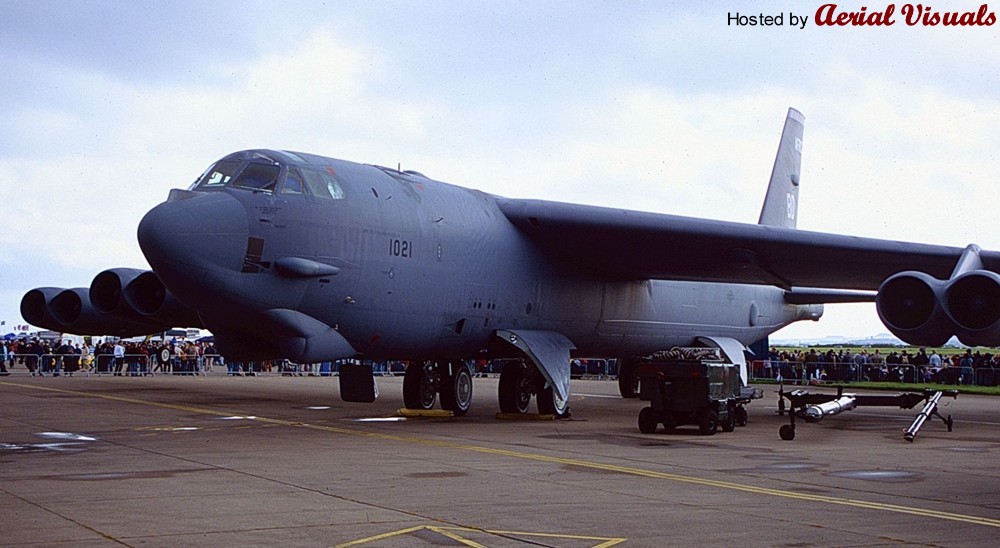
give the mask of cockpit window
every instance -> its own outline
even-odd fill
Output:
[[[302,175],[296,168],[289,168],[286,174],[285,181],[280,192],[290,194],[306,194],[305,186]]]
[[[238,170],[242,162],[239,160],[223,160],[216,163],[208,169],[204,173],[195,184],[191,186],[190,190],[207,190],[224,187]]]
[[[302,173],[305,180],[305,184],[311,194],[336,199],[345,199],[345,194],[343,188],[336,178],[332,168],[321,169],[321,168],[302,167]]]
[[[233,184],[234,187],[244,188],[268,192],[274,192],[280,172],[280,166],[275,164],[267,164],[254,162],[248,164],[240,174]]]

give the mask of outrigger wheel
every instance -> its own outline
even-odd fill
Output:
[[[780,427],[779,431],[779,435],[782,440],[789,441],[793,440],[795,436],[795,427],[790,424],[785,424]]]

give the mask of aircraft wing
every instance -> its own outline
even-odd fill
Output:
[[[593,273],[595,277],[618,279],[665,279],[741,283],[764,283],[786,288],[799,287],[874,290],[889,277],[902,271],[918,270],[941,279],[948,279],[962,254],[963,248],[893,241],[806,231],[781,227],[738,223],[536,200],[500,199],[497,203],[505,216],[524,234],[549,255],[567,267]],[[1000,269],[1000,252],[982,251],[980,255],[984,268],[996,272]]]

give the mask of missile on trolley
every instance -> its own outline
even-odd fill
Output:
[[[946,391],[938,391],[928,395],[926,403],[924,407],[914,420],[910,427],[905,431],[904,436],[905,440],[912,443],[914,439],[926,420],[933,415],[939,417],[947,426],[949,432],[951,432],[953,427],[953,420],[950,414],[946,419],[937,409],[938,405],[942,396],[946,394],[957,398],[957,390]]]
[[[845,395],[836,399],[823,403],[810,405],[806,406],[803,412],[803,417],[807,422],[812,423],[818,422],[827,416],[831,416],[836,415],[844,411],[852,410],[857,407],[857,402],[854,395]]]

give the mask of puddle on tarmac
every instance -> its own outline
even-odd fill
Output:
[[[918,481],[922,478],[922,474],[917,472],[898,470],[851,470],[849,471],[829,472],[824,475],[841,478],[856,479],[871,481],[894,483],[901,483]]]
[[[406,477],[413,478],[449,478],[464,477],[470,475],[466,472],[444,471],[441,472],[420,472],[407,474]]]
[[[961,453],[990,453],[990,448],[982,446],[956,446],[954,447],[949,447],[939,448],[942,450]]]

